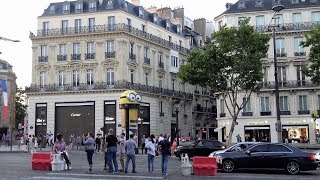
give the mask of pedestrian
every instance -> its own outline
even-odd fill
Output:
[[[70,146],[72,150],[74,148],[75,140],[75,138],[73,132],[70,136]]]
[[[24,136],[22,134],[20,137],[19,149],[21,149],[20,145],[21,146],[23,146],[24,142]]]
[[[77,135],[76,141],[77,149],[78,151],[78,149],[82,150],[82,145],[81,147],[82,141],[82,137],[81,139],[80,135]]]
[[[117,138],[114,134],[114,133],[113,129],[109,129],[109,132],[107,137],[106,138],[106,142],[107,160],[109,168],[109,173],[117,173],[118,171],[117,155]],[[113,168],[114,165],[114,170]]]
[[[161,171],[164,176],[165,176],[169,175],[167,174],[168,164],[169,157],[171,156],[170,147],[170,143],[167,139],[167,134],[166,134],[162,137],[165,138],[161,141],[160,141],[158,146],[160,147],[161,155]]]
[[[86,137],[83,134],[83,143],[85,146],[84,148],[87,154],[87,160],[89,165],[89,169],[87,173],[92,173],[92,168],[93,164],[92,160],[94,152],[95,146],[95,142],[93,133],[89,132]]]
[[[104,156],[104,169],[102,170],[108,170],[107,165],[108,165],[107,156],[108,156],[107,153],[107,146],[105,141],[107,136],[106,134],[104,139],[103,137],[103,142]]]
[[[164,140],[163,134],[160,134],[159,141],[160,143],[163,139]]]
[[[49,141],[49,136],[50,136],[48,132],[46,135],[46,146],[50,146]]]
[[[54,144],[53,149],[54,153],[60,154],[64,159],[66,164],[67,164],[67,170],[70,170],[71,168],[71,162],[68,154],[66,150],[66,144],[62,139],[62,134],[57,134],[55,143]]]
[[[6,141],[6,136],[3,132],[2,138],[2,142],[5,146],[5,148],[7,144]]]
[[[132,163],[132,173],[136,173],[135,168],[136,167],[135,160],[135,149],[138,147],[137,144],[136,140],[134,140],[134,135],[131,134],[130,137],[130,139],[126,141],[125,146],[127,151],[127,155],[125,169],[125,173],[129,172],[128,171],[128,167],[130,159]]]
[[[141,145],[142,155],[144,152],[145,146],[146,144],[145,143],[146,139],[144,134],[141,139]],[[147,154],[146,150],[145,153]]]
[[[96,151],[98,154],[101,147],[101,141],[100,136],[97,135],[95,140],[96,146]]]
[[[237,139],[237,143],[238,143],[242,142],[240,134],[239,133],[236,137]]]
[[[123,172],[125,168],[124,167],[124,156],[126,152],[125,148],[127,147],[125,146],[126,144],[125,134],[123,133],[121,133],[119,143],[119,160],[120,158],[121,169],[118,171]]]
[[[154,159],[156,155],[155,150],[156,150],[155,137],[152,133],[149,138],[149,140],[145,147],[147,149],[148,159],[148,171],[149,173],[153,173],[154,169]]]
[[[53,142],[54,138],[52,132],[49,136],[49,141],[51,147],[54,143]]]
[[[6,138],[7,144],[9,147],[11,144],[11,133],[8,133],[7,136],[7,140]]]
[[[171,148],[171,152],[174,152],[176,148],[177,144],[177,139],[175,138],[172,143]]]

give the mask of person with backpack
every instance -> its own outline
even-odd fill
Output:
[[[83,145],[85,145],[85,147],[84,148],[87,154],[87,159],[89,166],[89,171],[87,173],[91,174],[92,173],[92,169],[93,163],[92,159],[95,149],[95,141],[93,133],[89,132],[87,136],[85,138],[83,134]]]
[[[145,146],[146,150],[147,148],[148,160],[148,171],[149,173],[153,173],[154,169],[154,159],[156,155],[156,151],[155,153],[156,148],[155,137],[152,133],[149,138],[149,140]]]
[[[159,142],[158,146],[159,146],[161,154],[161,169],[162,175],[166,176],[168,175],[167,171],[168,167],[168,162],[169,158],[171,155],[171,148],[170,143],[167,139],[167,135],[166,133],[163,137],[163,140]]]

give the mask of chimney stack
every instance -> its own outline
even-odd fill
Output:
[[[146,11],[150,13],[156,13],[157,12],[157,8],[154,6],[152,6],[146,9]]]
[[[131,0],[133,5],[138,6],[140,6],[140,0]]]

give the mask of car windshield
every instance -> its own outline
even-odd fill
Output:
[[[227,152],[228,152],[243,151],[249,147],[253,145],[254,144],[236,144],[236,145],[227,150]]]

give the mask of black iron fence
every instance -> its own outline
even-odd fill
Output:
[[[316,84],[309,80],[293,80],[291,81],[279,81],[279,88],[306,88],[313,87],[317,87],[320,86]],[[271,82],[263,82],[261,83],[262,89],[274,89],[275,87],[275,82],[273,81]]]
[[[310,22],[292,23],[287,23],[279,24],[276,28],[275,26],[275,30],[276,32],[287,31],[307,31],[313,29],[315,29],[320,23],[320,22],[316,21],[318,22]],[[270,32],[271,34],[273,27],[269,26],[257,26],[256,25],[255,30],[262,33],[266,32]]]

